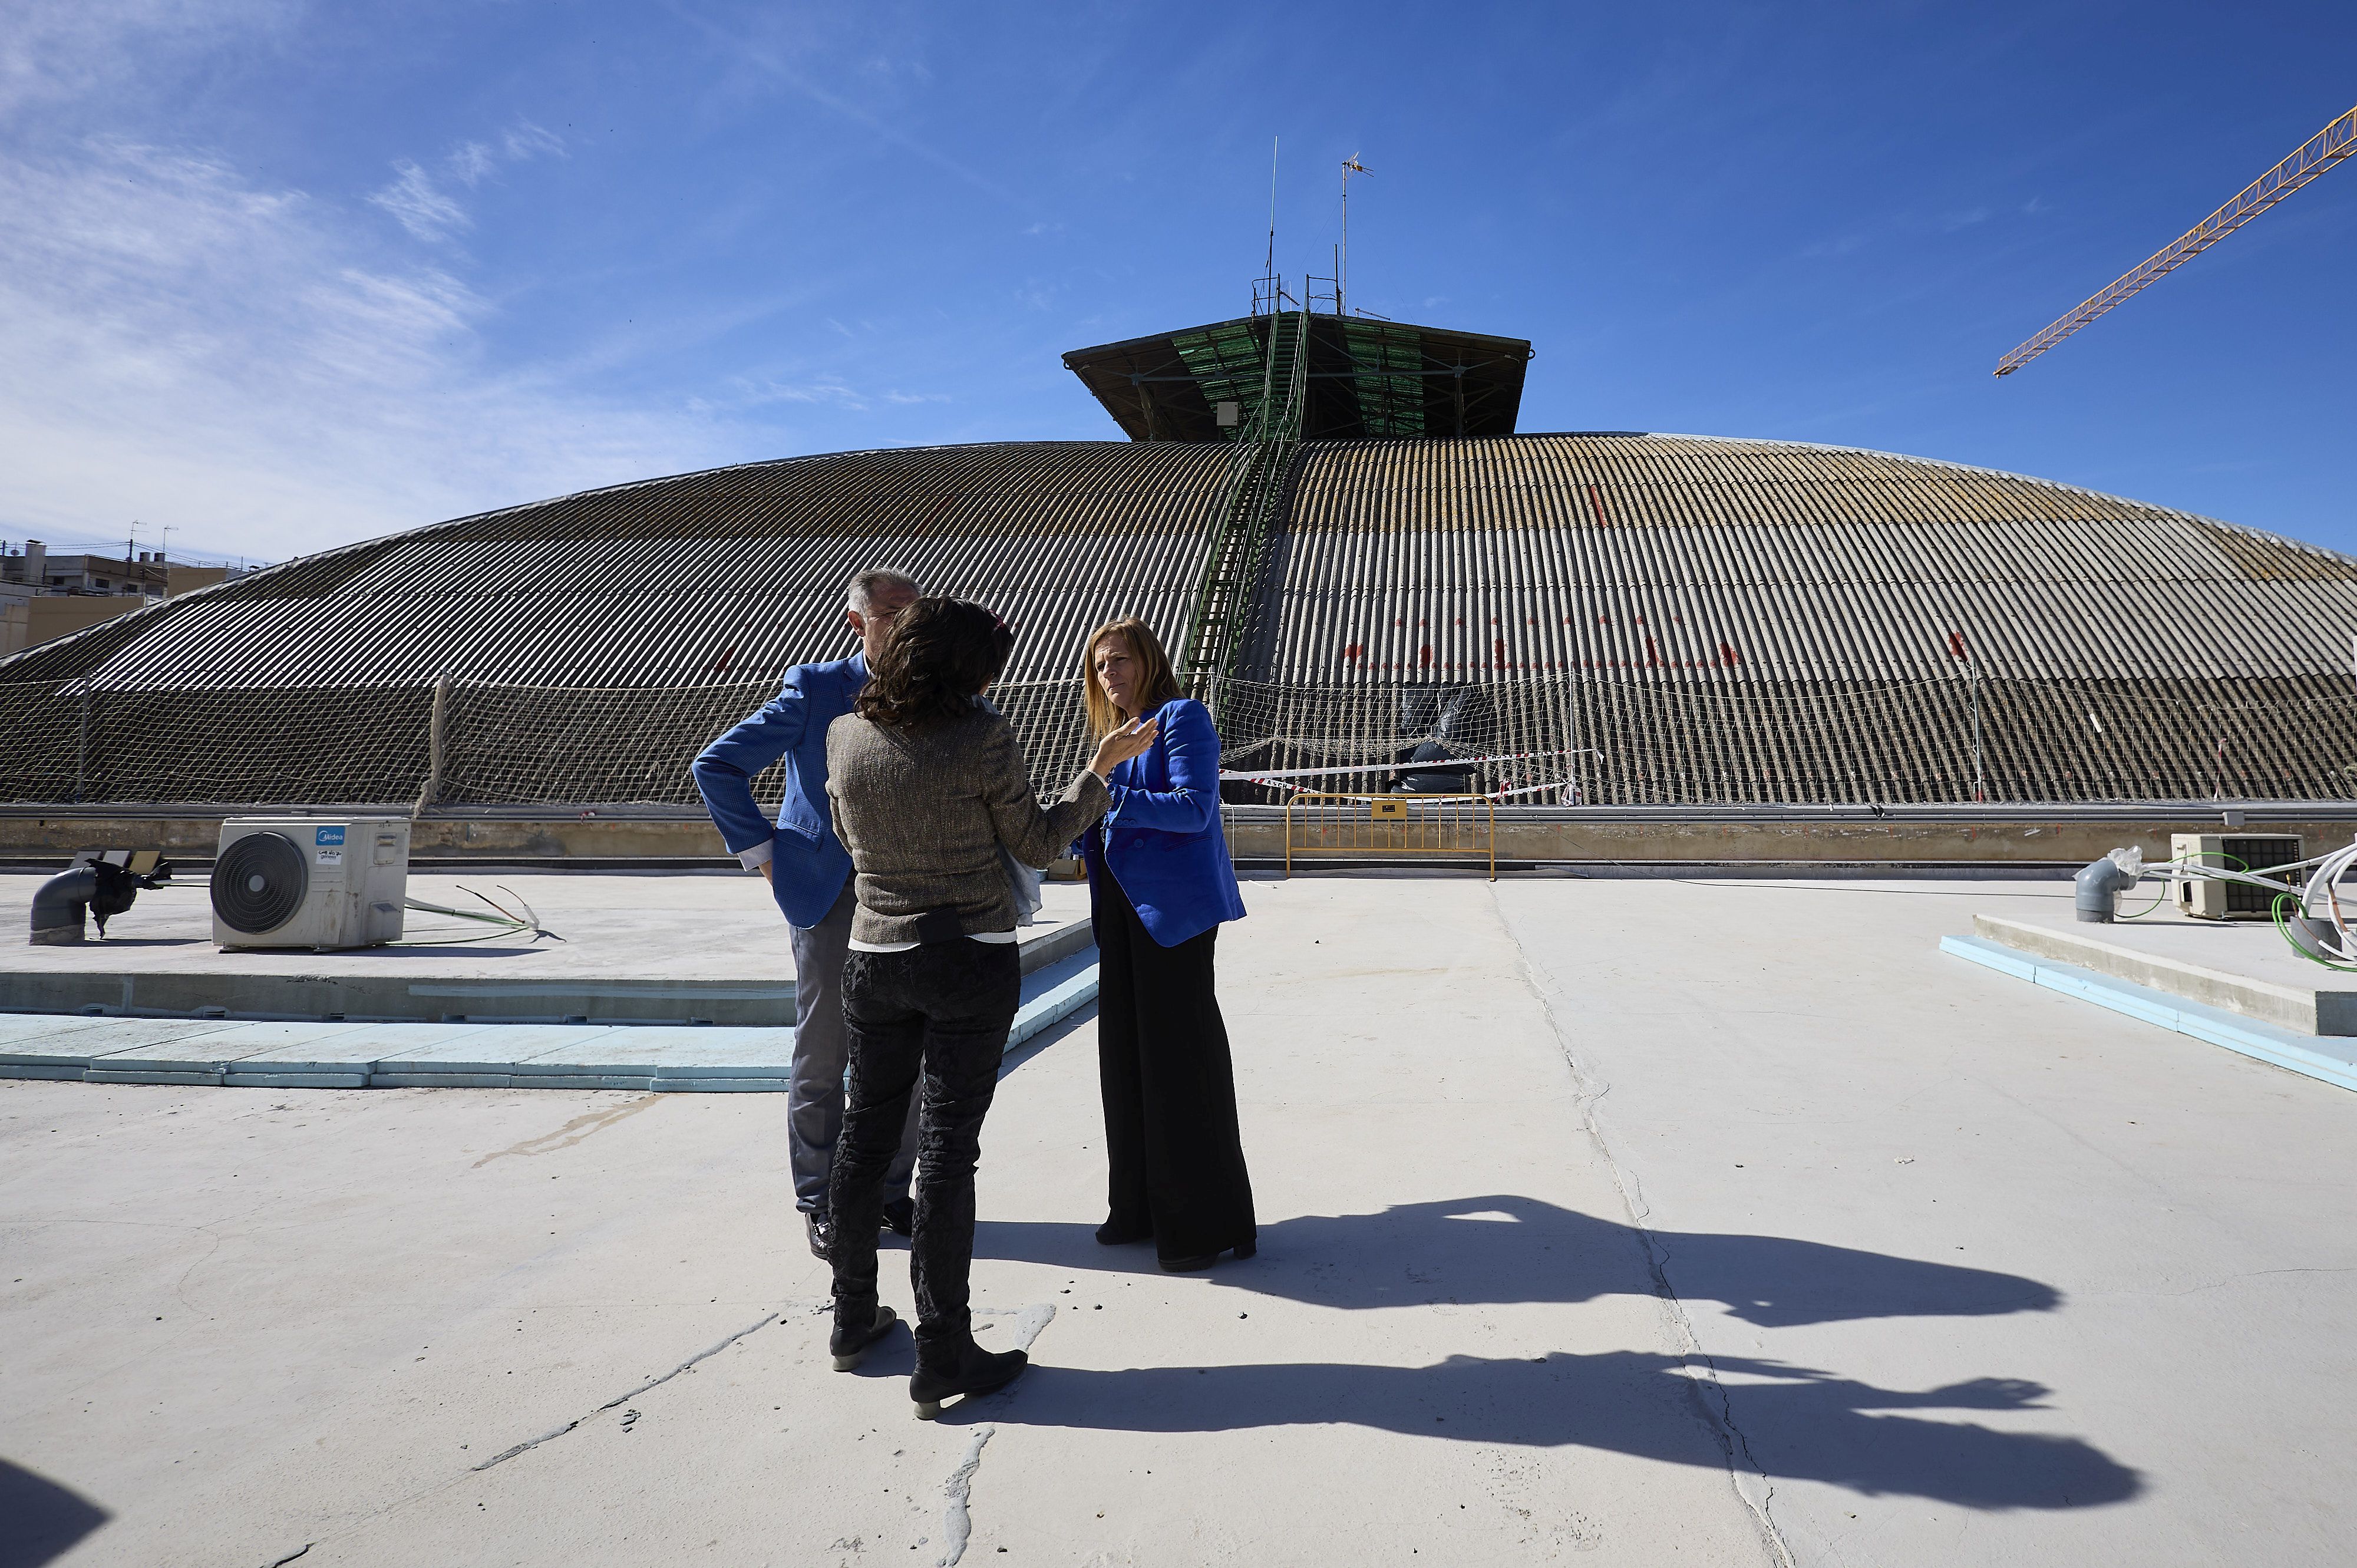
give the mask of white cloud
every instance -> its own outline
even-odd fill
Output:
[[[497,168],[500,161],[490,147],[483,143],[469,141],[454,149],[447,161],[452,176],[471,189]]]
[[[232,41],[251,48],[257,34],[281,29],[295,22],[304,8],[298,0],[11,0],[0,28],[0,115],[71,102],[132,81],[164,60],[192,58]]]
[[[501,144],[505,157],[511,162],[523,162],[545,156],[565,156],[565,148],[562,138],[528,120],[520,118],[502,134]]]
[[[395,162],[396,180],[368,197],[369,201],[393,215],[414,237],[431,242],[447,239],[455,232],[472,226],[467,212],[435,185],[432,177],[415,162],[402,160]],[[471,143],[463,151],[471,153],[487,151]]]
[[[368,200],[394,216],[414,237],[429,242],[442,242],[472,226],[471,215],[420,164],[403,158],[394,162],[395,180],[370,196]],[[498,147],[473,139],[460,144],[445,158],[443,166],[448,177],[472,190],[506,163],[526,162],[545,156],[565,156],[564,140],[521,116],[500,135]]]
[[[502,504],[728,460],[731,431],[682,411],[614,406],[583,392],[560,368],[502,369],[490,364],[480,335],[493,306],[447,267],[376,253],[341,204],[257,182],[221,159],[126,142],[61,144],[45,154],[0,153],[0,534],[110,534],[136,517],[145,533],[169,522],[176,542],[274,558]],[[421,179],[404,221],[450,224]]]
[[[808,384],[791,385],[771,383],[754,395],[748,402],[781,402],[832,404],[856,411],[864,410],[867,405],[864,398],[850,388],[838,382],[822,381]]]

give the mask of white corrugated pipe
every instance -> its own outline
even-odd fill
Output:
[[[2074,877],[2076,920],[2088,923],[2112,923],[2115,918],[2117,895],[2136,886],[2144,874],[2141,848],[2127,847],[2115,850],[2082,869]]]

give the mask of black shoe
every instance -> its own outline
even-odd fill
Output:
[[[915,1205],[912,1197],[902,1197],[886,1201],[882,1210],[882,1222],[885,1228],[904,1238],[913,1237],[915,1219]]]
[[[898,1322],[897,1316],[888,1305],[877,1303],[872,1323],[864,1330],[846,1331],[839,1326],[831,1333],[830,1347],[834,1371],[851,1371],[860,1364],[869,1348],[888,1335]]]
[[[1110,1219],[1095,1230],[1095,1240],[1101,1244],[1109,1246],[1128,1244],[1151,1239],[1153,1232],[1150,1225],[1135,1228],[1121,1227]]]
[[[829,1261],[834,1234],[833,1222],[829,1215],[822,1211],[804,1211],[808,1244],[813,1256],[822,1261]]]
[[[1165,1272],[1175,1273],[1202,1272],[1214,1266],[1222,1249],[1201,1254],[1175,1258],[1158,1259],[1159,1267]],[[1239,1261],[1251,1258],[1256,1251],[1256,1240],[1248,1240],[1232,1247],[1233,1257]]]
[[[921,1363],[910,1380],[909,1391],[918,1420],[933,1420],[939,1417],[942,1401],[957,1395],[978,1396],[996,1391],[1014,1380],[1028,1366],[1028,1354],[1020,1349],[993,1354],[968,1341],[952,1370],[937,1370]]]

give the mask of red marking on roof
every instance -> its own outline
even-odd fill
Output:
[[[1602,508],[1599,490],[1596,484],[1591,483],[1587,487],[1597,525],[1600,528],[1609,527],[1609,522]]]
[[[1728,666],[1733,666],[1740,663],[1740,657],[1737,650],[1726,641],[1721,640],[1717,646],[1722,661]]]
[[[1948,650],[1952,657],[1962,659],[1970,658],[1960,631],[1950,631],[1948,641]]]

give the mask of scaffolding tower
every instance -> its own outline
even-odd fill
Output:
[[[1309,314],[1306,309],[1276,314],[1270,322],[1259,390],[1248,417],[1240,421],[1218,515],[1211,529],[1203,564],[1178,671],[1184,688],[1218,715],[1222,685],[1234,672],[1254,602],[1260,569],[1300,443],[1308,359]]]

